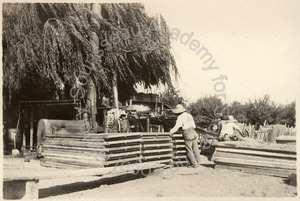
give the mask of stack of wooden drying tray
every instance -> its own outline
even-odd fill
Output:
[[[102,167],[119,166],[140,163],[151,162],[155,162],[159,164],[171,164],[173,161],[173,140],[169,133],[160,132],[152,133],[89,133],[85,134],[80,131],[80,125],[74,121],[69,121],[49,120],[43,119],[39,121],[38,132],[38,144],[43,144],[43,150],[42,154],[45,158],[41,161],[43,166],[60,168],[77,169]]]
[[[216,149],[213,159],[216,165],[216,168],[223,168],[258,174],[262,174],[283,177],[287,177],[292,173],[296,173],[296,146],[292,145],[266,144],[253,141],[249,142],[233,141],[227,142],[217,142],[212,144]]]

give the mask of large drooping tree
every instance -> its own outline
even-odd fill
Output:
[[[171,87],[170,70],[177,72],[173,57],[170,52],[170,35],[162,16],[148,16],[142,4],[54,4],[5,3],[3,7],[3,73],[4,109],[10,107],[10,103],[17,100],[32,99],[53,99],[53,93],[62,92],[70,98],[70,89],[83,85],[87,91],[86,97],[90,97],[91,106],[95,106],[100,94],[110,96],[119,88],[119,93],[130,92],[137,83],[142,83],[146,87],[159,84],[165,84]],[[91,72],[91,74],[84,74],[88,77],[82,76],[82,72]]]

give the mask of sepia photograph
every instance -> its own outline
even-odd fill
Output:
[[[1,88],[1,159],[2,163],[1,199],[6,200],[108,200],[140,199],[159,200],[192,200],[209,199],[214,200],[255,198],[260,200],[264,198],[297,200],[298,196],[297,181],[297,152],[299,119],[295,117],[300,108],[296,103],[300,97],[300,1],[294,0],[130,0],[60,1],[29,1],[5,0],[0,3],[1,9]]]

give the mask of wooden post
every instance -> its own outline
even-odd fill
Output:
[[[24,130],[26,129],[23,129],[23,133],[22,136],[23,134],[22,140],[23,138],[23,142],[22,144],[26,149],[26,142],[25,131]]]
[[[147,120],[147,124],[146,122],[147,126],[147,132],[150,132],[150,117],[148,115]]]
[[[30,150],[33,150],[33,128],[34,124],[33,119],[33,109],[31,105],[31,111],[30,126]]]
[[[113,71],[114,74],[113,75],[112,85],[113,95],[113,99],[114,107],[115,107],[117,112],[116,116],[119,116],[119,106],[118,95],[117,80],[117,74],[116,69],[114,73]]]
[[[103,110],[104,118],[103,122],[104,120],[104,133],[108,133],[108,127],[107,114],[106,110]]]
[[[251,125],[249,125],[249,137],[252,138],[253,138],[252,134]]]

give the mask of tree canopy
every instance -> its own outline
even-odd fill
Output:
[[[247,102],[243,103],[235,101],[228,105],[224,104],[219,98],[213,96],[205,97],[199,99],[195,102],[190,104],[188,107],[194,117],[196,122],[207,126],[211,123],[212,119],[216,119],[216,115],[214,113],[215,109],[217,114],[223,110],[226,106],[229,110],[229,115],[231,115],[240,122],[245,123],[249,123],[253,125],[258,123],[262,126],[266,120],[266,124],[285,124],[289,126],[295,126],[295,101],[289,104],[283,105],[278,105],[271,101],[269,95],[265,95],[265,96],[261,98],[257,98],[253,100],[248,100]],[[224,110],[223,114],[227,114]]]
[[[80,70],[84,70],[90,61],[94,64],[93,74],[97,84],[97,90],[106,93],[110,93],[112,74],[117,71],[119,81],[126,87],[132,87],[137,83],[142,83],[147,87],[161,83],[172,87],[170,76],[171,68],[177,73],[175,62],[170,52],[170,42],[169,33],[166,28],[166,23],[162,16],[148,16],[142,4],[101,4],[102,16],[98,16],[91,12],[90,4],[46,3],[33,4],[25,3],[4,3],[3,8],[3,84],[8,101],[16,94],[23,99],[30,94],[28,90],[34,90],[52,88],[63,90],[75,83],[78,79]],[[95,54],[92,50],[90,39],[93,32],[97,34],[99,41],[99,53]],[[100,29],[96,29],[91,22],[92,17],[101,25]],[[154,22],[158,31],[148,32],[150,24]]]

